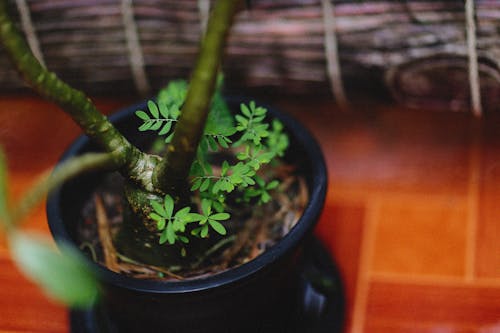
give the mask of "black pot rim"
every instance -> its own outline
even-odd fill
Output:
[[[292,249],[296,248],[304,237],[311,233],[322,210],[326,195],[327,181],[327,171],[324,158],[318,143],[307,129],[296,120],[289,116],[261,103],[256,103],[267,108],[273,116],[281,120],[299,143],[305,148],[306,153],[304,157],[312,161],[312,185],[309,201],[302,215],[297,223],[283,239],[259,256],[251,261],[239,266],[208,277],[196,278],[180,281],[156,281],[135,279],[109,270],[101,265],[88,261],[103,282],[130,290],[149,293],[172,294],[188,293],[204,291],[232,284],[249,278],[288,253]],[[61,188],[57,188],[49,196],[47,202],[47,215],[50,230],[57,243],[62,242],[74,244],[62,220],[62,214],[59,204],[63,198]],[[60,161],[61,162],[74,156],[91,140],[83,134],[65,152]],[[120,121],[130,116],[138,109],[145,108],[145,101],[120,110],[109,117],[112,122]],[[230,96],[228,101],[244,101],[249,99],[236,96]]]

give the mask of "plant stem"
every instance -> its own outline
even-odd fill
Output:
[[[95,106],[85,94],[71,87],[61,80],[53,73],[40,64],[31,51],[22,34],[16,27],[7,12],[7,0],[0,0],[0,40],[19,73],[23,76],[24,80],[39,94],[43,97],[56,103],[81,127],[83,131],[104,149],[108,152],[113,152],[113,156],[116,160],[116,164],[125,167],[123,171],[127,175],[133,175],[139,161],[144,158],[144,154],[132,145],[128,141],[108,120]]]
[[[8,220],[10,224],[7,228],[11,227],[23,219],[35,205],[39,203],[48,192],[59,186],[68,180],[83,173],[97,170],[116,169],[118,166],[112,153],[88,153],[68,160],[59,166],[51,173],[49,171],[43,174],[29,192],[25,194],[19,203],[12,209]]]
[[[203,134],[211,100],[214,92],[220,61],[231,24],[240,0],[220,0],[216,3],[208,23],[206,34],[203,39],[197,61],[191,79],[185,103],[166,156],[154,171],[153,180],[155,186],[167,193],[177,197],[181,196],[187,189],[187,179],[200,139]]]

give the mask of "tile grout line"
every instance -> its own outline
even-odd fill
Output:
[[[477,129],[473,123],[471,132],[472,140],[469,150],[469,168],[468,183],[467,214],[465,260],[465,278],[466,282],[473,282],[475,278],[476,251],[477,241],[477,229],[479,221],[479,207],[480,185],[481,149]]]
[[[367,205],[367,214],[365,218],[363,231],[362,233],[360,257],[358,269],[358,277],[356,283],[356,292],[354,298],[351,333],[362,333],[364,328],[365,323],[369,292],[370,276],[370,269],[373,257],[375,242],[375,234],[378,216],[379,216],[380,204],[378,198],[373,198]]]
[[[377,198],[383,194],[384,200],[392,202],[405,203],[415,201],[425,201],[427,205],[440,206],[450,202],[450,198],[457,202],[467,205],[468,201],[468,183],[464,187],[464,194],[444,194],[422,193],[392,192],[377,192],[369,190],[349,190],[336,185],[331,185],[335,187],[335,191],[332,195],[333,200],[339,202],[350,203],[354,202],[357,203],[365,201],[370,201],[374,198]]]
[[[472,284],[466,281],[460,276],[454,277],[450,276],[432,275],[420,275],[418,276],[410,274],[406,274],[386,272],[375,272],[370,275],[371,282],[387,283],[405,285],[419,285],[433,287],[439,286],[446,287],[456,287],[479,288],[496,288],[500,287],[500,279],[492,278],[476,278]]]

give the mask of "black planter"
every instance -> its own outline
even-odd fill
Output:
[[[251,262],[210,277],[177,282],[167,282],[136,280],[110,271],[99,265],[91,263],[102,282],[103,296],[99,306],[82,315],[86,318],[86,330],[73,327],[74,332],[205,332],[309,332],[305,326],[308,309],[300,306],[304,288],[301,259],[301,249],[306,239],[310,236],[322,209],[326,193],[327,177],[324,160],[318,144],[298,122],[268,107],[270,115],[279,118],[286,126],[292,141],[291,149],[288,158],[300,162],[309,187],[310,200],[298,224],[279,243]],[[50,195],[47,205],[47,211],[50,228],[56,241],[65,241],[75,243],[76,224],[84,201],[90,197],[93,189],[102,177],[100,173],[93,173],[68,182]],[[133,114],[138,108],[144,108],[146,104],[139,104],[126,109],[110,117],[117,127],[134,144],[142,146],[152,138],[137,131],[140,122]],[[98,150],[84,135],[76,141],[63,156],[63,160],[84,152]],[[229,98],[229,104],[238,107],[241,98]]]

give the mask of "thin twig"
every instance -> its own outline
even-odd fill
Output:
[[[160,272],[170,277],[180,280],[184,279],[183,277],[172,272],[173,271],[168,269],[156,266],[143,264],[125,256],[117,252],[116,254],[118,258],[122,261],[120,264],[123,272],[127,269],[131,271],[140,271],[144,273],[147,271],[149,272],[149,278],[151,278],[151,274]]]
[[[137,29],[137,25],[135,21],[132,0],[121,0],[121,9],[124,28],[130,64],[135,86],[141,95],[146,96],[150,93],[150,85],[145,70],[145,64],[141,45]]]
[[[192,264],[192,268],[196,268],[204,262],[207,258],[220,249],[226,245],[235,241],[236,239],[236,235],[232,235],[224,238],[218,242],[204,253],[204,255],[200,258],[198,260],[193,266]]]
[[[95,203],[96,211],[96,215],[98,235],[101,243],[104,255],[104,262],[106,267],[111,270],[115,272],[120,272],[120,268],[118,267],[118,263],[116,254],[116,250],[113,244],[107,216],[102,200],[97,194],[94,199]]]
[[[26,35],[27,40],[32,52],[39,62],[45,67],[45,63],[43,55],[41,51],[40,45],[33,22],[31,18],[30,9],[26,1],[27,0],[16,0],[16,4],[20,15],[21,23],[23,29]]]
[[[480,86],[479,78],[478,61],[476,39],[476,27],[474,15],[474,0],[466,0],[465,6],[466,16],[467,45],[469,61],[469,75],[471,99],[471,103],[473,114],[477,117],[481,117],[482,113]]]
[[[107,215],[101,198],[97,194],[95,197],[96,216],[98,228],[98,235],[104,254],[104,263],[107,268],[117,273],[124,272],[140,272],[146,277],[151,277],[159,272],[176,279],[183,279],[182,277],[164,268],[156,266],[143,264],[135,261],[118,253],[112,241],[111,232]]]
[[[94,246],[89,242],[83,242],[79,247],[82,251],[86,249],[88,249],[89,250],[93,261],[96,262],[97,262],[97,255]]]
[[[334,7],[331,2],[331,0],[321,0],[322,6],[324,30],[325,55],[327,62],[327,73],[330,80],[331,88],[336,101],[341,110],[346,111],[349,109],[349,103],[346,97],[343,84],[338,51],[338,43],[336,33]]]

